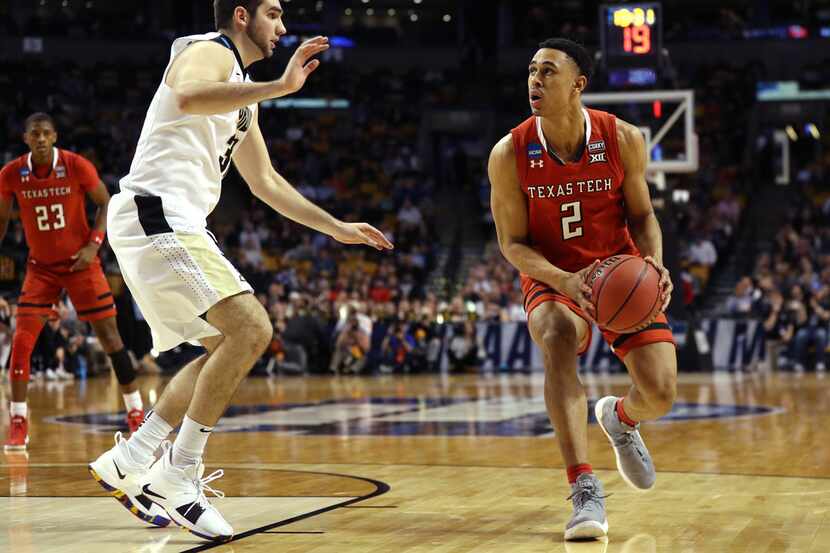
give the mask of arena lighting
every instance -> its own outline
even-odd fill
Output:
[[[351,16],[352,14],[352,10],[351,8],[347,8],[344,10],[344,14],[347,16]]]
[[[374,9],[372,8],[367,8],[366,13],[369,16],[373,16],[374,14]]]
[[[391,8],[387,10],[387,14],[391,17],[396,15],[397,11],[393,8]]]
[[[412,1],[416,4],[421,4],[422,0],[414,0]]]
[[[305,98],[280,98],[278,99],[267,100],[260,103],[261,107],[267,109],[273,108],[276,109],[350,109],[350,101],[346,99]]]
[[[356,43],[350,38],[338,35],[328,37],[331,48],[352,48],[356,46]],[[280,40],[281,45],[287,48],[290,48],[311,37],[304,35],[284,35]],[[346,9],[347,13],[345,15],[349,16],[352,15],[351,9]]]
[[[452,20],[452,16],[449,14],[445,14],[442,19],[443,19],[443,21],[448,23],[449,22]]]
[[[689,190],[681,189],[676,189],[672,191],[672,199],[674,203],[688,203],[690,198],[690,194]]]
[[[819,140],[821,135],[817,127],[814,123],[809,123],[805,125],[805,133],[809,133],[815,140]]]
[[[759,81],[756,86],[756,96],[758,101],[790,101],[813,100],[826,100],[830,99],[830,89],[808,90],[801,90],[798,81]]]
[[[792,25],[787,28],[789,37],[795,39],[803,39],[808,38],[809,33],[807,29],[800,25]]]
[[[795,130],[792,125],[787,125],[785,129],[785,131],[790,140],[794,142],[798,140],[798,138],[797,134]]]
[[[410,21],[415,22],[419,21],[418,20],[418,16],[417,13],[412,13],[410,16]]]

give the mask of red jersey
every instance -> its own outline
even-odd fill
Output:
[[[541,127],[541,120],[533,115],[511,131],[516,158],[518,179],[528,202],[528,225],[530,245],[539,250],[548,261],[565,271],[575,272],[587,266],[596,259],[603,259],[616,254],[640,255],[628,231],[622,188],[624,170],[619,151],[616,130],[616,118],[609,113],[584,108],[586,123],[586,144],[578,161],[565,163],[549,152]]]
[[[31,154],[24,155],[6,164],[0,171],[0,195],[7,199],[16,198],[31,258],[43,264],[50,264],[70,261],[72,256],[89,242],[90,230],[85,211],[85,197],[87,192],[97,187],[101,181],[93,164],[78,154],[54,148],[52,169],[45,178],[37,178],[31,163]]]

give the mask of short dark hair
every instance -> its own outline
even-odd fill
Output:
[[[235,8],[238,6],[245,8],[249,13],[253,15],[259,6],[262,0],[214,0],[214,11],[216,30],[228,29],[231,25]]]
[[[46,113],[42,112],[35,112],[27,117],[24,122],[24,132],[28,132],[29,128],[33,125],[37,123],[45,122],[50,124],[52,128],[56,130],[56,126],[54,121],[52,117]]]
[[[550,38],[540,42],[538,48],[546,48],[555,49],[563,52],[569,56],[579,68],[580,74],[585,76],[590,81],[593,70],[593,63],[590,55],[584,46],[572,40],[565,38]]]

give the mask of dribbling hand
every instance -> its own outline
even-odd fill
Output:
[[[592,290],[587,284],[587,277],[594,271],[601,261],[595,260],[592,264],[575,273],[570,273],[561,280],[559,291],[563,294],[573,299],[594,324],[596,321],[596,310],[592,298]]]
[[[391,250],[395,246],[386,238],[384,234],[374,227],[366,223],[340,223],[337,228],[331,235],[335,240],[345,244],[362,244],[367,245],[379,250]]]
[[[318,36],[307,40],[299,46],[290,59],[280,80],[287,94],[296,92],[303,87],[308,77],[320,64],[320,60],[311,58],[329,48],[329,42],[327,37],[322,36]]]

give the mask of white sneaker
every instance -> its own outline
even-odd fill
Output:
[[[182,469],[172,463],[172,448],[167,441],[163,446],[163,454],[141,480],[141,486],[145,495],[163,508],[174,522],[196,535],[208,540],[225,541],[230,540],[234,533],[233,529],[205,496],[205,490],[217,497],[224,497],[224,493],[213,489],[207,484],[222,477],[224,472],[220,469],[203,478],[204,464],[200,462]]]
[[[46,380],[53,381],[57,380],[58,378],[57,374],[56,373],[53,369],[49,368],[45,370],[45,374]]]
[[[165,511],[144,495],[139,484],[140,478],[147,473],[154,459],[144,467],[133,460],[127,447],[127,440],[122,438],[121,432],[116,432],[115,437],[115,446],[100,456],[94,461],[88,465],[89,472],[96,481],[127,509],[134,515],[143,521],[157,526],[164,527],[168,526],[170,521]]]
[[[69,381],[74,380],[74,375],[66,370],[62,367],[58,367],[55,371],[56,377],[60,380],[65,380]]]

